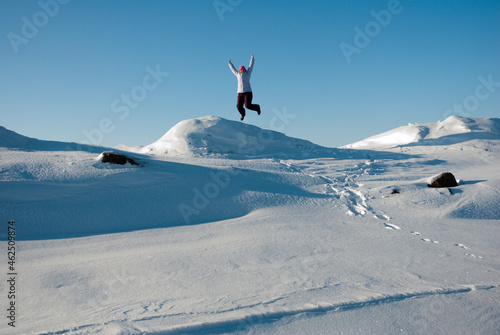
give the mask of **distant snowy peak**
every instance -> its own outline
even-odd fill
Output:
[[[363,149],[390,148],[396,146],[413,145],[419,143],[423,145],[427,142],[431,142],[435,145],[444,145],[476,139],[500,139],[500,119],[496,118],[468,118],[455,116],[451,116],[444,120],[434,123],[419,124],[413,123],[365,139],[345,146],[342,148]]]
[[[335,150],[317,145],[305,140],[289,137],[282,133],[239,122],[212,116],[206,116],[198,118],[185,120],[178,123],[156,142],[143,147],[130,147],[122,145],[117,148],[121,149],[146,154],[173,156],[179,155],[184,156],[200,156],[219,155],[242,158],[247,157],[304,157],[314,154],[332,154]]]

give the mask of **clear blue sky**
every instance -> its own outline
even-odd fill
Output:
[[[245,122],[265,128],[278,129],[289,135],[331,147],[344,145],[411,122],[436,122],[451,114],[475,117],[500,117],[500,1],[395,1],[196,0],[156,1],[41,0],[37,1],[0,0],[0,125],[29,137],[65,141],[88,142],[86,132],[95,144],[114,146],[120,144],[145,145],[155,141],[180,120],[211,115],[239,121],[239,115],[235,107],[237,82],[227,65],[228,58],[237,66],[248,65],[252,53],[256,61],[251,81],[255,103],[261,104],[263,112],[260,117],[249,111]],[[294,116],[283,123],[276,114],[285,113]]]

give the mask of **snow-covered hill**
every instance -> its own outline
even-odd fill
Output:
[[[119,145],[119,149],[135,152],[160,156],[174,156],[178,155],[203,157],[208,156],[222,156],[234,158],[255,158],[270,157],[293,158],[331,155],[335,150],[317,145],[305,140],[289,137],[282,133],[270,130],[266,130],[258,127],[240,122],[233,121],[213,116],[205,116],[200,118],[185,120],[180,122],[170,129],[167,133],[154,143],[141,147],[130,147],[126,145]]]
[[[0,322],[0,334],[243,334],[367,333],[376,334],[464,333],[499,334],[500,268],[500,192],[498,119],[450,118],[440,123],[402,127],[372,138],[365,146],[376,150],[326,148],[279,133],[214,117],[181,121],[154,144],[139,148],[119,147],[143,165],[112,165],[98,160],[105,148],[31,139],[0,127],[0,223],[0,240],[7,241],[9,220],[15,221],[16,255],[16,328]],[[452,189],[436,189],[425,186],[431,177],[449,170],[461,181]],[[0,296],[6,307],[9,285],[0,285]],[[7,283],[6,271],[0,274],[0,281]],[[382,151],[382,146],[403,146]]]
[[[77,143],[69,142],[49,141],[26,137],[4,127],[0,126],[0,148],[28,150],[45,151],[84,151],[94,153],[99,153],[106,149],[102,147]]]
[[[397,146],[420,145],[446,145],[479,139],[500,139],[500,119],[496,118],[471,118],[451,116],[441,122],[422,124],[410,123],[409,125],[400,127],[345,146],[343,148],[368,149],[384,149]]]
[[[257,164],[249,162],[244,164],[232,163],[222,159],[203,166],[191,164],[190,158],[207,156],[253,158],[263,155],[289,157],[306,156],[320,152],[327,155],[336,151],[315,145],[308,141],[290,138],[283,134],[214,117],[182,121],[158,141],[144,148],[132,149],[126,154],[144,163],[143,167],[128,165],[123,166],[101,163],[99,153],[108,150],[123,151],[107,148],[60,142],[45,141],[26,137],[4,128],[0,129],[0,183],[0,199],[6,199],[0,213],[15,212],[18,220],[26,222],[26,229],[18,236],[24,239],[59,238],[194,224],[238,217],[257,209],[286,203],[298,195],[308,198],[317,198],[322,196],[305,190],[309,185],[322,184],[321,179],[288,171],[287,167],[272,160]],[[179,161],[172,160],[171,156],[183,158]],[[156,155],[146,155],[136,152],[141,152]]]

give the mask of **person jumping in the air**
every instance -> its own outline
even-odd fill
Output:
[[[252,110],[257,111],[259,116],[261,112],[260,106],[256,104],[252,104],[253,95],[252,90],[250,84],[250,79],[253,68],[254,61],[254,57],[252,53],[248,70],[246,70],[244,66],[240,66],[239,71],[237,71],[229,59],[229,66],[234,75],[237,77],[238,83],[238,91],[237,108],[241,116],[241,120],[243,121],[246,114],[242,104],[244,104],[246,108]]]

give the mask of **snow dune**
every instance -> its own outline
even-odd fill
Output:
[[[344,146],[344,148],[369,149],[379,149],[388,148],[396,146],[415,145],[449,145],[476,139],[500,139],[500,120],[496,118],[468,118],[455,116],[451,116],[441,122],[424,124],[413,123],[367,138],[367,139]]]
[[[209,116],[178,123],[156,142],[144,147],[121,146],[114,149],[32,139],[0,127],[0,218],[16,222],[18,266],[18,319],[15,329],[0,322],[0,334],[327,334],[353,333],[370,334],[468,333],[499,334],[500,252],[498,237],[500,232],[499,119],[451,117],[442,122],[401,127],[344,148],[326,148],[276,132],[215,117]],[[425,187],[430,177],[450,170],[459,180],[459,186],[448,190]],[[142,162],[142,166],[106,164],[99,161],[101,151],[124,153]],[[6,285],[1,285],[0,297],[7,297]],[[7,240],[6,229],[0,231],[0,239]]]
[[[141,157],[146,164],[143,168],[130,165],[116,167],[96,161],[96,155],[84,153],[55,157],[49,153],[29,153],[9,152],[2,155],[11,171],[3,171],[1,177],[11,181],[0,184],[1,197],[5,202],[4,213],[16,213],[17,220],[26,222],[26,226],[19,238],[31,239],[68,237],[194,224],[238,217],[262,207],[286,204],[296,197],[317,198],[322,196],[306,191],[306,187],[321,183],[320,179],[287,171],[279,164],[263,164],[256,170],[242,166],[202,166],[175,162],[159,161]],[[18,162],[20,156],[30,159],[24,164]]]
[[[212,116],[208,116],[200,118],[185,120],[178,123],[156,142],[143,147],[130,147],[126,145],[119,145],[119,149],[146,154],[153,154],[159,156],[195,156],[220,155],[235,159],[272,157],[291,158],[302,158],[316,156],[327,156],[335,154],[336,150],[317,145],[305,140],[289,137],[282,133],[270,130],[262,129],[256,126]]]

